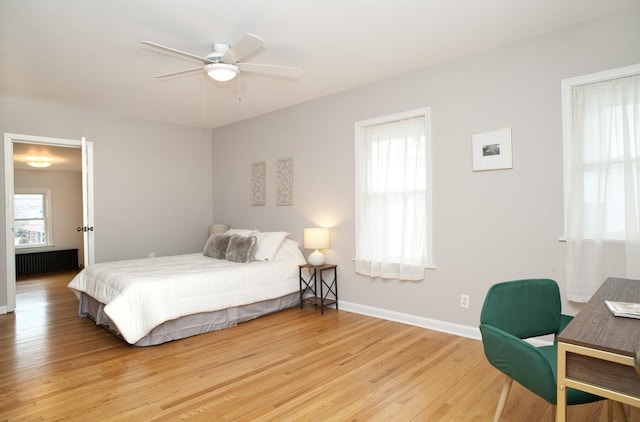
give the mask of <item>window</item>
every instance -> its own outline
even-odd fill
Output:
[[[563,110],[565,165],[565,228],[567,243],[567,291],[569,300],[586,302],[607,277],[639,278],[640,272],[640,185],[640,65],[563,80]]]
[[[431,229],[431,181],[429,109],[425,108],[391,116],[356,122],[356,271],[367,276],[408,280],[419,280],[424,278],[425,268],[432,266]]]
[[[52,245],[51,221],[50,212],[50,189],[37,189],[17,188],[14,197],[14,243],[16,248],[47,246]]]

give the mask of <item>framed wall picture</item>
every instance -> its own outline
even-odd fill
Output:
[[[266,202],[266,162],[262,161],[262,162],[253,163],[251,168],[252,186],[252,195],[251,206],[265,206]]]
[[[286,159],[281,159],[277,161],[277,206],[289,206],[293,205],[293,158],[288,158]]]
[[[472,134],[472,149],[473,171],[480,171],[506,169],[512,169],[511,127],[488,132]]]

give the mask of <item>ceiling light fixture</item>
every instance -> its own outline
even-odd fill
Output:
[[[45,168],[51,166],[52,163],[47,161],[30,161],[32,162],[27,162],[28,165],[32,167],[41,168]]]
[[[204,71],[213,79],[220,82],[225,82],[230,80],[236,77],[239,72],[238,66],[230,64],[222,63],[212,63],[204,66]]]
[[[52,165],[52,159],[47,157],[26,157],[27,163],[29,166],[37,168],[44,168],[48,167]]]

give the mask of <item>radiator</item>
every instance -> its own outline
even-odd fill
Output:
[[[69,249],[67,250],[60,250],[32,253],[16,254],[15,258],[16,276],[22,276],[63,271],[74,270],[78,270],[78,249]]]

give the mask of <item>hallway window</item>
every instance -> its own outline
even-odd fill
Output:
[[[35,247],[48,246],[52,245],[51,221],[50,212],[50,189],[46,188],[16,188],[16,192],[14,195],[14,243],[16,248]]]

